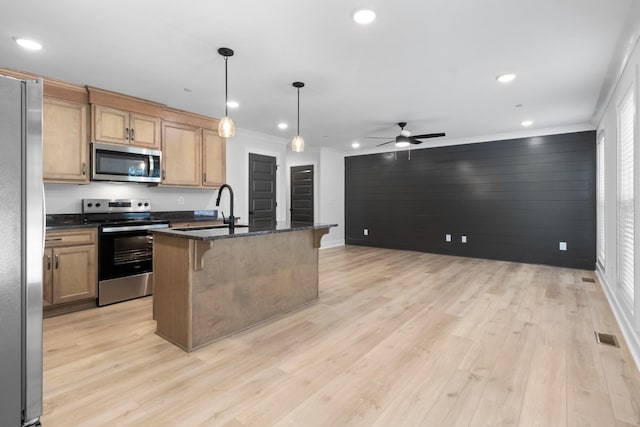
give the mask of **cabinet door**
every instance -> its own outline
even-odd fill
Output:
[[[96,285],[97,281],[96,268],[96,250],[94,245],[88,245],[84,246],[76,246],[53,248],[53,304],[69,302],[89,298],[94,298],[96,295]]]
[[[129,144],[129,112],[99,105],[92,105],[93,112],[92,131],[92,136],[94,141],[98,141],[114,143]]]
[[[162,185],[201,186],[201,129],[196,127],[168,122],[163,122],[162,127],[163,176]]]
[[[218,187],[226,182],[226,139],[219,137],[217,132],[207,129],[203,129],[203,186],[210,187]]]
[[[43,306],[50,306],[53,302],[53,274],[53,249],[47,248],[44,253],[43,258]]]
[[[160,149],[160,130],[161,122],[160,118],[134,113],[130,113],[130,144],[133,145],[149,148]]]
[[[43,103],[43,177],[45,181],[58,182],[89,183],[87,150],[88,144],[88,105],[44,96]]]

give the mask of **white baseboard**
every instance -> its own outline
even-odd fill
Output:
[[[336,247],[345,245],[345,243],[344,239],[337,239],[339,240],[322,241],[321,244],[321,248],[319,249],[324,249]]]
[[[629,347],[632,356],[636,364],[636,368],[640,371],[640,337],[635,333],[635,329],[632,322],[623,310],[613,291],[611,289],[604,275],[599,268],[596,269],[596,273],[602,285],[605,294],[619,326]]]

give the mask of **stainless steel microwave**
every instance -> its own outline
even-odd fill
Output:
[[[128,182],[161,183],[161,167],[162,155],[161,151],[149,149],[119,145],[99,143],[93,142],[91,152],[92,180],[101,181],[121,181]]]

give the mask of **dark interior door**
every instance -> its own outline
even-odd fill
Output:
[[[307,165],[305,166],[299,166],[291,167],[290,173],[291,179],[291,221],[294,222],[314,223],[314,170],[313,165]]]
[[[276,225],[276,209],[277,205],[276,198],[276,159],[273,157],[249,153],[249,225],[270,227]]]

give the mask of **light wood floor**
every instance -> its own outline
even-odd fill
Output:
[[[640,425],[640,379],[599,284],[582,282],[583,277],[594,278],[593,272],[409,252],[347,246],[321,251],[320,296],[318,303],[188,354],[155,335],[149,298],[44,320],[44,426],[290,426],[619,426]],[[595,344],[594,330],[618,335],[622,349]]]

